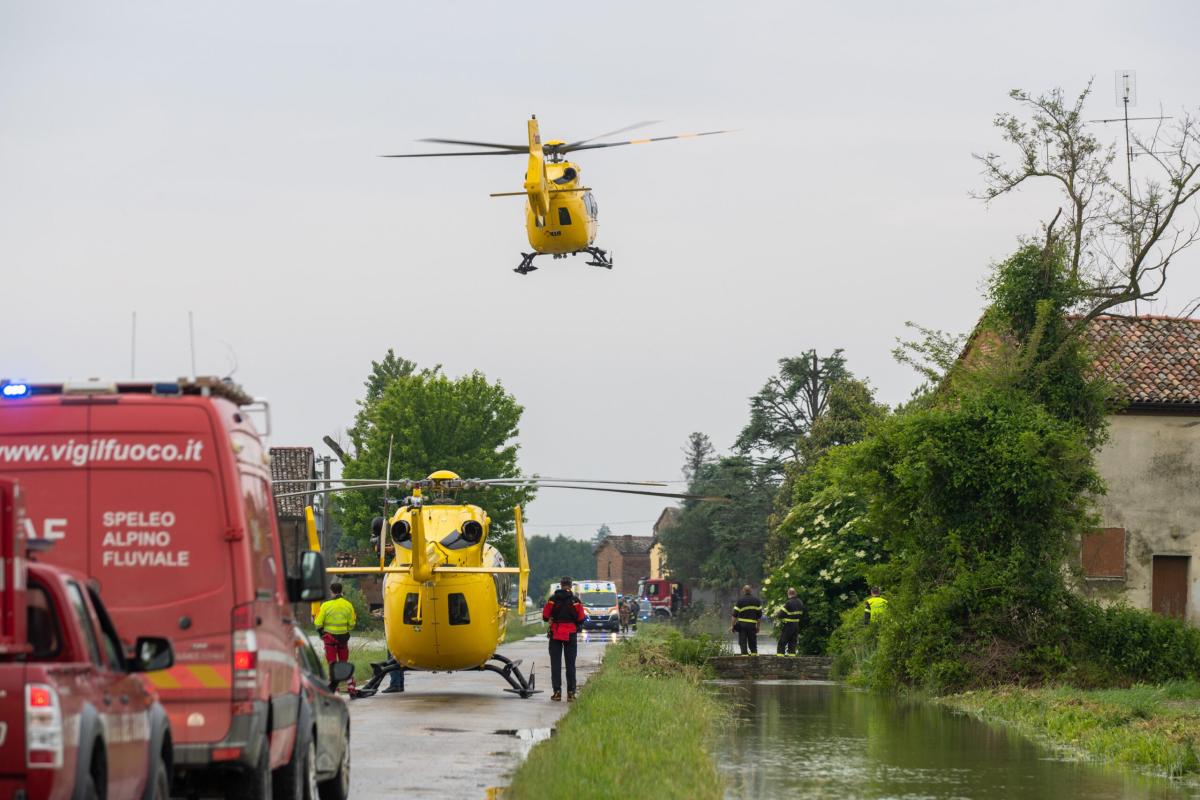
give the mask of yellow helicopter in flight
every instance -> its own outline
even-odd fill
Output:
[[[395,154],[382,156],[388,158],[406,158],[511,155],[529,155],[522,191],[492,193],[491,197],[526,196],[526,233],[533,252],[522,252],[522,262],[513,270],[522,275],[538,269],[532,262],[539,255],[550,255],[556,259],[587,253],[592,259],[588,265],[611,269],[613,262],[609,252],[593,245],[597,232],[598,207],[589,187],[583,186],[579,164],[563,159],[570,152],[714,135],[729,132],[724,130],[607,142],[597,140],[653,124],[650,120],[590,138],[576,141],[550,140],[542,143],[537,118],[535,114],[527,122],[528,145],[512,145],[443,138],[426,138],[419,141],[462,146],[490,148],[482,151]]]
[[[652,491],[631,487],[664,485],[657,482],[599,481],[533,478],[465,480],[449,470],[439,470],[422,480],[350,479],[334,482],[346,484],[328,489],[311,488],[274,495],[278,498],[357,490],[397,489],[410,493],[386,520],[377,517],[379,566],[327,568],[329,574],[384,574],[384,628],[390,659],[375,667],[375,675],[358,691],[358,696],[371,696],[387,674],[396,670],[446,671],[485,670],[499,674],[510,684],[507,690],[525,699],[536,692],[534,676],[522,674],[519,661],[512,661],[497,651],[503,642],[511,606],[510,580],[517,577],[516,608],[523,611],[528,585],[529,568],[520,506],[515,509],[517,566],[508,566],[499,551],[488,543],[490,517],[482,507],[457,500],[459,491],[500,487],[529,486],[611,492],[728,503],[728,498]],[[310,548],[319,549],[311,506],[307,512]],[[311,481],[275,481],[276,485],[316,483]],[[582,484],[622,484],[600,486]]]

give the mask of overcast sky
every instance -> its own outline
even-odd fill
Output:
[[[562,477],[679,479],[682,444],[697,429],[728,449],[747,416],[747,401],[785,355],[844,347],[850,367],[891,404],[906,399],[918,380],[889,355],[907,320],[950,331],[968,331],[981,311],[980,286],[989,266],[1053,212],[1054,197],[1031,190],[986,207],[967,194],[981,185],[973,153],[1002,147],[990,122],[1012,88],[1077,90],[1094,75],[1093,116],[1115,117],[1114,70],[1137,70],[1140,115],[1198,106],[1200,5],[1193,2],[796,3],[662,2],[519,4],[443,2],[74,2],[6,0],[0,14],[0,375],[38,380],[130,375],[130,312],[138,312],[138,378],[176,377],[190,372],[186,312],[194,311],[198,371],[228,373],[274,404],[274,445],[315,445],[350,422],[368,365],[389,349],[455,376],[476,368],[504,384],[525,407],[520,438],[523,469]],[[521,198],[490,199],[487,193],[520,189],[523,158],[383,160],[377,154],[421,150],[412,140],[428,135],[521,143],[528,114],[538,114],[544,138],[582,138],[644,119],[660,119],[653,135],[737,127],[726,136],[578,154],[583,175],[600,205],[599,245],[615,253],[614,271],[546,258],[531,276],[513,274],[525,241]],[[617,533],[648,533],[661,501],[545,490],[529,510],[532,532],[589,536],[606,520]],[[1159,313],[1174,313],[1200,291],[1199,250],[1180,260]]]

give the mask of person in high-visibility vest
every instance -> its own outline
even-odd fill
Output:
[[[782,625],[777,647],[777,654],[784,655],[797,655],[799,629],[805,612],[804,605],[797,595],[797,591],[793,588],[788,588],[787,593],[788,599],[783,607],[777,614]]]
[[[342,596],[343,587],[341,583],[335,582],[329,586],[334,597],[322,604],[314,621],[318,634],[324,643],[326,660],[331,665],[336,662],[349,660],[348,644],[351,632],[356,624],[356,615],[353,605]],[[330,689],[335,692],[337,684],[331,681]]]
[[[888,603],[887,599],[881,596],[881,590],[878,586],[870,588],[870,597],[867,598],[864,609],[864,623],[869,624],[873,624],[880,621],[886,614]]]
[[[742,590],[742,596],[733,604],[733,629],[738,635],[741,654],[757,654],[757,635],[762,615],[762,607],[761,600],[753,594],[750,585],[745,585]]]

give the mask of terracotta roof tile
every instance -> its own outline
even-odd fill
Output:
[[[652,536],[613,535],[606,538],[604,543],[610,543],[623,555],[648,555],[652,547],[654,540]]]
[[[309,479],[315,476],[315,456],[314,449],[310,447],[273,447],[269,450],[271,458],[270,466],[272,481]],[[277,519],[303,519],[305,506],[310,504],[311,498],[299,496],[275,500]],[[278,493],[303,490],[302,486],[294,484],[284,484],[277,489]]]
[[[1195,405],[1200,410],[1200,319],[1147,316],[1133,318],[1104,316],[1093,319],[1085,333],[1091,344],[1097,370],[1115,386],[1119,398],[1133,404]]]

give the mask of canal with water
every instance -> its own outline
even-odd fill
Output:
[[[1019,735],[932,704],[869,693],[832,684],[800,681],[717,682],[716,689],[732,701],[737,720],[719,733],[716,748],[717,763],[728,781],[727,798],[938,798],[1084,800],[1200,797],[1200,788],[1126,770],[1067,760]]]

